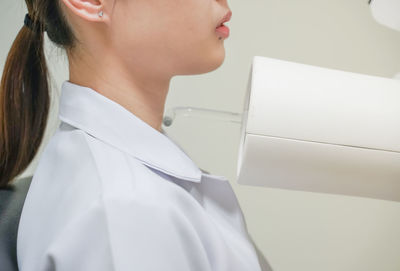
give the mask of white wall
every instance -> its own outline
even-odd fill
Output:
[[[237,148],[239,141],[239,125],[198,118],[178,118],[173,126],[165,129],[171,136],[176,138],[199,166],[215,174],[228,176],[241,204],[251,235],[275,271],[326,271],[330,270],[373,271],[400,271],[400,203],[343,196],[236,185]],[[384,27],[373,21],[366,0],[262,0],[229,0],[233,15],[230,22],[231,36],[225,41],[226,57],[224,64],[216,71],[203,75],[177,77],[173,80],[167,100],[166,109],[175,106],[193,106],[241,113],[249,68],[253,55],[258,55],[348,71],[388,77],[393,77],[400,69],[400,33]],[[2,66],[12,41],[23,23],[25,5],[22,0],[0,0],[0,61]],[[56,50],[48,46],[49,56],[56,94],[62,81],[68,78],[66,59]],[[44,143],[57,125],[57,95]],[[36,159],[23,175],[31,174],[35,167]]]

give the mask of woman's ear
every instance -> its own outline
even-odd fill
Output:
[[[109,20],[109,12],[105,5],[106,1],[104,0],[61,0],[66,6],[68,8],[76,15],[85,20],[96,22],[107,21]],[[107,0],[107,7],[113,7],[112,2],[115,0]]]

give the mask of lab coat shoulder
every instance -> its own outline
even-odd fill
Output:
[[[20,270],[42,270],[37,268],[43,264],[41,255],[68,222],[86,211],[91,204],[99,198],[99,179],[94,161],[83,131],[61,125],[61,129],[57,129],[46,145],[40,157],[30,185],[21,214],[18,230],[17,245],[18,264]]]
[[[121,197],[125,195],[132,195],[132,185],[134,181],[131,168],[133,161],[129,166],[127,157],[123,152],[96,138],[84,131],[76,128],[66,123],[62,122],[59,128],[49,142],[41,158],[34,176],[41,185],[53,185],[62,198],[71,199],[72,196],[75,202],[79,203],[81,209],[83,204],[87,207],[101,196],[114,195]],[[71,195],[67,194],[71,191]]]
[[[82,184],[84,180],[87,185],[94,186],[98,181],[97,168],[96,163],[88,143],[87,139],[88,134],[79,129],[64,125],[66,123],[61,123],[60,127],[50,139],[44,150],[33,177],[41,184],[46,181],[53,184],[58,187],[63,184],[67,187],[71,187],[72,184],[78,181]]]
[[[45,260],[40,262],[41,270],[99,270],[171,270],[211,270],[207,253],[196,229],[192,223],[171,199],[176,197],[190,204],[189,196],[183,189],[156,174],[134,158],[81,130],[63,124],[51,140],[43,156],[45,160],[40,162],[42,168],[38,168],[35,175],[41,185],[54,184],[50,198],[39,202],[52,202],[52,207],[41,206],[54,214],[45,216],[52,219],[44,222],[52,229],[46,234],[47,240],[44,250]],[[44,234],[39,232],[33,234],[28,228],[27,235]],[[51,176],[57,177],[54,181]]]
[[[28,212],[30,208],[35,209],[42,207],[46,209],[51,213],[54,209],[56,215],[59,210],[69,210],[69,213],[61,212],[59,218],[68,217],[84,207],[89,205],[98,198],[101,190],[101,185],[96,162],[87,140],[87,134],[81,130],[65,128],[62,124],[61,126],[50,139],[48,143],[45,147],[33,176],[32,182],[26,198],[27,203],[24,206],[23,214]],[[55,208],[55,204],[59,206],[59,209]],[[51,216],[52,220],[58,217]],[[51,193],[46,193],[46,191],[51,191]],[[71,204],[71,198],[72,202],[77,204]]]
[[[164,270],[168,271],[185,270],[211,270],[206,252],[194,228],[186,218],[167,205],[153,204],[132,198],[115,198],[109,197],[99,199],[84,213],[67,224],[62,231],[49,247],[46,253],[46,267],[42,270],[51,270],[55,265],[56,269],[61,271],[74,270],[96,270],[100,271],[121,270]]]

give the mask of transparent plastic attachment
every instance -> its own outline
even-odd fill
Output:
[[[163,119],[163,124],[168,127],[172,125],[174,120],[177,116],[182,117],[196,117],[209,118],[209,119],[235,123],[240,124],[242,123],[242,114],[233,112],[217,110],[201,108],[191,107],[186,107],[179,106],[173,107],[168,109]]]

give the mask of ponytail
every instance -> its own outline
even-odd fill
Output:
[[[32,0],[25,0],[30,14],[37,14],[33,19],[32,29],[24,25],[19,32],[9,51],[2,74],[0,89],[0,188],[5,187],[17,177],[20,173],[26,169],[37,153],[45,132],[47,124],[50,102],[48,73],[44,50],[44,32],[42,27],[46,29],[49,38],[58,45],[66,47],[71,47],[73,36],[62,14],[57,0],[38,0],[34,9]],[[39,14],[50,28],[40,23]]]

